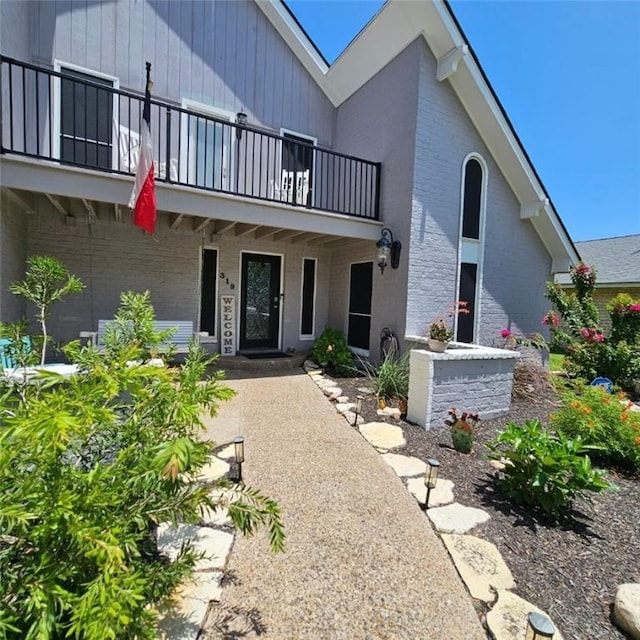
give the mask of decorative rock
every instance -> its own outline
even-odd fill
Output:
[[[235,459],[235,447],[232,443],[216,454],[217,457],[223,459]]]
[[[361,415],[357,415],[356,419],[356,414],[352,411],[349,410],[342,413],[343,416],[352,427],[354,424],[359,425],[364,424],[364,420]]]
[[[546,616],[547,614],[528,602],[506,590],[498,590],[498,600],[486,617],[487,624],[495,640],[521,640],[525,637],[528,617],[529,613],[535,612]],[[557,629],[553,640],[563,640],[562,636]]]
[[[205,526],[210,527],[212,526],[217,527],[231,524],[231,520],[229,516],[227,508],[221,507],[215,511],[206,506],[202,512],[202,518],[201,523]]]
[[[319,370],[321,368],[316,363],[311,360],[307,359],[303,364],[303,368],[304,368],[309,371],[315,370]]]
[[[457,533],[462,534],[467,532],[490,519],[489,514],[482,510],[476,508],[463,506],[458,503],[454,503],[443,507],[432,508],[427,511],[427,515],[431,520],[436,528],[441,533]]]
[[[347,396],[341,396],[337,398],[337,402],[340,403],[348,403],[349,401],[349,397]]]
[[[157,534],[158,550],[173,561],[178,555],[183,543],[190,542],[196,552],[202,553],[206,556],[196,562],[195,567],[196,571],[215,569],[223,569],[234,538],[232,534],[207,527],[181,524],[175,527],[169,523],[163,523],[158,526]]]
[[[367,387],[360,387],[356,390],[360,393],[366,395],[372,395],[376,392],[371,388]]]
[[[617,626],[629,634],[633,640],[640,640],[640,584],[636,583],[627,583],[619,586],[616,593],[613,614],[613,618]]]
[[[207,465],[203,466],[198,477],[199,481],[208,482],[214,481],[225,475],[230,470],[230,465],[226,462],[214,456]]]
[[[453,492],[454,484],[452,481],[443,478],[439,478],[434,489],[431,490],[429,498],[429,509],[454,502],[454,496]],[[421,505],[425,504],[427,490],[424,481],[424,477],[412,478],[407,481],[407,488]]]
[[[383,409],[377,409],[377,416],[384,416],[393,418],[399,420],[401,415],[400,408],[388,407],[388,406]]]
[[[492,588],[496,591],[500,589],[512,589],[516,586],[511,573],[495,545],[471,535],[442,534],[442,539],[448,550],[460,575],[465,583],[472,597],[489,603],[493,602],[495,594]]]
[[[364,424],[358,428],[362,434],[374,447],[385,450],[393,449],[393,448],[405,446],[406,442],[400,427],[395,426],[379,422],[373,422]]]
[[[312,379],[316,379],[323,376],[321,369],[317,369],[311,370],[307,369],[306,372],[307,370],[308,375],[312,377]]]
[[[345,413],[344,412],[353,410],[355,408],[355,404],[353,403],[344,403],[338,402],[335,406],[336,410],[341,413]]]
[[[196,640],[210,601],[220,599],[222,591],[219,585],[222,577],[222,572],[194,573],[193,581],[180,587],[171,603],[159,612],[161,616],[159,623],[160,636],[165,640]]]
[[[342,390],[338,387],[326,387],[322,390],[324,394],[331,399],[335,399],[342,395]]]
[[[416,476],[421,474],[424,475],[426,470],[426,463],[415,457],[396,454],[386,453],[382,457],[392,468],[398,476],[405,477]],[[424,481],[422,483],[424,486]]]
[[[505,469],[505,464],[502,462],[498,460],[489,460],[489,465],[493,468],[498,471],[501,471]]]

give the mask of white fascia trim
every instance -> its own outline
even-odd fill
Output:
[[[326,83],[326,77],[329,67],[319,54],[309,39],[284,6],[280,0],[256,0],[256,3],[274,27],[292,50],[298,59],[320,87],[328,94]]]

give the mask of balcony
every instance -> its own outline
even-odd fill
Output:
[[[151,127],[157,182],[194,188],[200,191],[223,194],[371,220],[378,220],[381,164],[325,149],[293,135],[280,135],[152,98],[151,109]],[[116,88],[110,80],[91,76],[69,69],[53,71],[5,57],[0,57],[0,92],[2,99],[1,152],[14,154],[110,174],[134,175],[140,150],[143,98],[139,95]]]

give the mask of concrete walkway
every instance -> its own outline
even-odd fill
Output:
[[[486,638],[470,600],[440,540],[434,533],[429,522],[399,478],[370,444],[342,418],[306,374],[236,380],[229,383],[239,393],[209,425],[209,437],[222,443],[238,433],[246,436],[244,480],[280,502],[287,532],[287,552],[271,555],[264,532],[249,540],[238,535],[227,565],[227,577],[220,604],[210,608],[203,638],[259,637],[268,640],[307,639],[482,640]]]

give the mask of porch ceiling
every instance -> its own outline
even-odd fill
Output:
[[[207,192],[189,187],[157,183],[156,192],[159,214],[169,216],[169,229],[176,231],[191,231],[208,235],[244,237],[298,243],[320,244],[341,243],[346,240],[377,240],[380,235],[381,222],[270,202],[265,202],[224,194]],[[7,197],[28,212],[34,212],[39,197],[46,199],[58,214],[65,217],[68,224],[75,224],[74,219],[85,213],[98,219],[109,219],[119,222],[128,222],[132,219],[128,204],[133,184],[133,177],[108,174],[31,159],[5,156],[0,160],[0,186]]]

